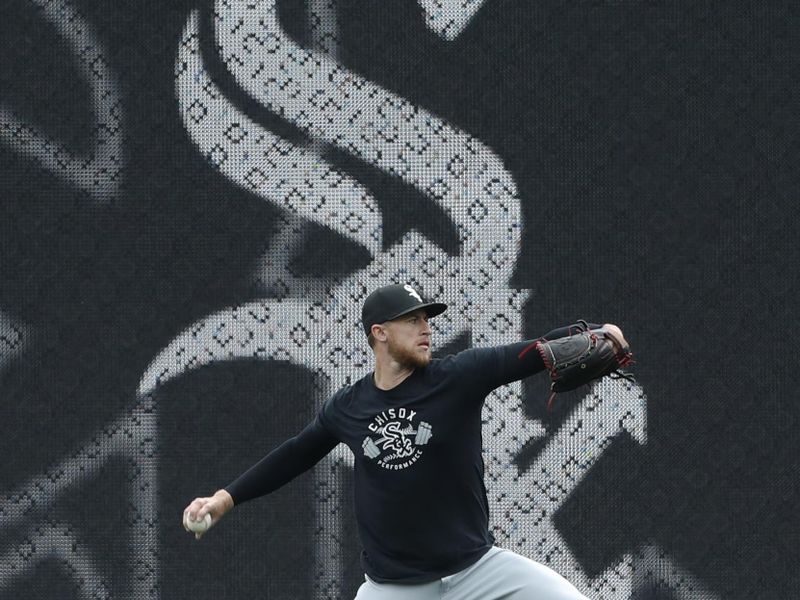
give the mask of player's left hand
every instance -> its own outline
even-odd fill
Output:
[[[582,331],[574,335],[550,341],[537,341],[537,348],[551,376],[551,387],[552,393],[548,401],[548,411],[551,407],[556,393],[574,389],[602,377],[609,375],[633,379],[630,375],[619,371],[620,368],[633,362],[633,356],[621,329],[616,325],[609,323],[598,329]]]
[[[617,351],[619,351],[625,348],[629,348],[629,345],[627,341],[624,337],[622,330],[616,325],[607,323],[603,325],[603,329],[605,329],[611,334],[613,342]]]

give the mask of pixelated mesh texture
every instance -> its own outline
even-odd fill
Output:
[[[52,139],[35,123],[20,118],[0,100],[0,144],[4,144],[20,154],[31,158],[52,174],[69,183],[80,198],[92,203],[107,204],[118,198],[122,175],[122,107],[117,77],[111,68],[102,43],[80,9],[71,0],[31,0],[30,4],[39,11],[46,22],[54,26],[72,51],[84,85],[88,85],[90,90],[91,108],[94,118],[91,134],[91,148],[87,154],[78,153],[57,140]]]
[[[450,303],[450,311],[432,322],[440,343],[446,344],[468,330],[475,345],[499,344],[522,336],[521,312],[527,293],[507,287],[519,244],[519,204],[513,180],[498,157],[479,141],[423,109],[346,69],[326,52],[299,47],[281,29],[274,3],[218,2],[214,13],[216,38],[222,60],[243,89],[314,139],[333,146],[412,184],[447,213],[457,228],[462,252],[451,257],[413,231],[384,252],[380,216],[368,191],[308,147],[299,147],[265,129],[231,105],[207,73],[200,51],[198,13],[190,17],[178,56],[176,74],[178,95],[186,128],[211,165],[239,185],[284,209],[288,215],[316,222],[367,247],[374,256],[369,266],[343,280],[292,283],[302,290],[300,296],[321,298],[314,302],[293,298],[259,301],[220,312],[199,323],[174,340],[147,370],[140,389],[142,394],[186,371],[215,361],[257,357],[284,360],[304,365],[317,375],[321,399],[362,372],[369,363],[358,325],[361,302],[370,289],[387,282],[410,283],[425,290],[429,297]],[[644,398],[639,390],[617,390],[615,403],[594,396],[566,442],[553,442],[531,471],[519,475],[512,461],[523,446],[545,433],[539,424],[524,417],[518,384],[493,393],[484,412],[488,484],[498,542],[555,566],[583,588],[606,595],[630,582],[630,565],[608,571],[597,581],[589,581],[550,521],[553,512],[612,438],[625,428],[644,439]],[[340,593],[341,554],[338,515],[336,468],[351,462],[346,452],[339,452],[316,473],[318,496],[326,498],[318,517],[317,590],[326,598]],[[587,435],[583,422],[596,424],[598,428]],[[282,281],[293,282],[291,272],[279,274]],[[537,502],[538,519],[527,520]],[[586,415],[605,417],[597,423]],[[540,492],[546,501],[533,501]]]
[[[167,459],[158,448],[159,393],[203,368],[239,361],[290,362],[311,375],[315,404],[369,369],[371,359],[357,318],[368,291],[388,282],[411,283],[432,299],[449,303],[450,310],[432,322],[437,346],[458,343],[466,335],[472,345],[498,344],[522,337],[524,305],[534,293],[510,284],[521,253],[522,223],[519,188],[503,158],[490,144],[408,98],[347,67],[341,55],[337,6],[333,0],[309,0],[307,8],[308,48],[283,31],[276,2],[219,0],[209,8],[213,40],[202,40],[199,10],[186,16],[174,56],[174,101],[180,123],[194,150],[219,179],[259,199],[276,211],[278,231],[250,276],[261,295],[210,313],[185,327],[147,364],[132,404],[73,451],[0,495],[0,531],[10,532],[0,547],[0,593],[5,593],[44,564],[55,564],[81,598],[111,598],[124,593],[137,598],[159,598],[161,565],[158,536],[171,517],[158,514],[158,465]],[[605,380],[583,391],[573,410],[551,430],[525,413],[521,385],[506,386],[491,395],[483,412],[487,487],[497,543],[556,568],[591,598],[631,598],[652,587],[671,597],[710,600],[717,598],[662,548],[648,544],[611,561],[599,575],[588,574],[554,523],[554,517],[603,455],[623,437],[647,444],[647,397],[640,385]],[[0,102],[0,143],[6,151],[26,158],[65,183],[65,188],[86,204],[107,205],[120,196],[123,170],[122,104],[120,90],[103,42],[74,2],[30,0],[69,46],[90,96],[94,120],[89,151],[79,152],[47,137],[43,129]],[[313,472],[314,515],[312,571],[300,574],[312,579],[315,598],[341,598],[347,593],[346,561],[359,544],[347,527],[346,489],[353,458],[340,447]],[[435,241],[413,229],[388,245],[380,205],[370,188],[329,157],[333,149],[413,188],[447,217],[457,234],[458,252],[444,251]],[[86,517],[64,517],[59,501],[80,495],[89,481],[106,478],[112,462],[120,460],[127,499],[116,522],[128,552],[126,584],[109,575],[101,543],[86,533]],[[371,259],[354,273],[308,277],[293,271],[290,263],[314,225],[361,247]],[[419,0],[424,25],[447,42],[456,41],[491,3],[477,0]],[[216,60],[250,100],[299,131],[305,142],[284,138],[229,98],[207,64]],[[37,335],[36,327],[0,311],[0,373],[23,357]],[[519,456],[531,443],[539,448],[530,462],[520,467]],[[781,152],[781,142],[762,139],[773,161]],[[214,49],[215,57],[202,54],[202,41]]]

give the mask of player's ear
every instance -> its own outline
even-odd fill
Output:
[[[373,337],[376,341],[380,341],[385,342],[387,338],[386,330],[384,326],[380,324],[373,324],[371,327],[371,333]]]

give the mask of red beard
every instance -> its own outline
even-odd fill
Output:
[[[414,349],[409,349],[393,342],[390,337],[388,341],[388,352],[391,357],[401,365],[408,368],[419,368],[427,366],[430,362],[431,358],[430,352],[423,352],[419,350],[417,345]]]

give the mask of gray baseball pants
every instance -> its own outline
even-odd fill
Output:
[[[429,583],[419,584],[392,584],[378,583],[365,576],[366,582],[360,586],[355,600],[588,600],[571,583],[550,568],[508,550],[494,547],[475,564],[462,571]]]

